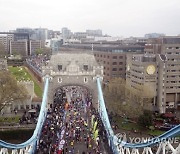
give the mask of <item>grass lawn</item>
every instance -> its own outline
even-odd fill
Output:
[[[12,123],[18,123],[19,121],[20,116],[16,116],[14,117],[0,117],[0,123],[5,123],[3,122]]]
[[[132,130],[137,130],[138,131],[140,129],[138,125],[138,124],[130,122],[128,122],[124,119],[120,117],[113,117],[113,120],[115,120],[117,125],[118,125],[118,127],[122,129],[131,131]]]
[[[158,136],[164,133],[165,133],[165,131],[157,130],[147,130],[147,133],[150,135],[154,136]]]
[[[32,77],[26,70],[24,67],[14,67],[10,66],[9,68],[8,66],[9,71],[15,76],[18,81],[23,80],[27,81],[28,80],[32,80],[34,83],[34,90],[35,94],[39,97],[42,97],[42,90],[38,84],[37,85],[37,81],[35,81]]]
[[[144,130],[146,129],[142,130],[142,129],[137,123],[127,122],[128,121],[120,117],[113,117],[113,120],[117,121],[116,122],[116,123],[120,129],[123,129],[129,131],[135,130],[139,132],[143,131],[145,133],[149,135],[156,136],[158,136],[164,133],[165,133],[165,131],[157,130],[148,130],[150,129]]]

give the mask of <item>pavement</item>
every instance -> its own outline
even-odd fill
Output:
[[[17,124],[9,124],[11,125],[1,126],[0,127],[1,132],[2,131],[7,130],[11,130],[24,129],[35,129],[36,125],[37,124],[25,124],[21,125]]]
[[[83,117],[87,122],[88,126],[87,130],[86,127],[82,126],[81,127],[83,131],[80,134],[80,135],[82,138],[82,140],[80,141],[76,141],[73,146],[75,154],[82,154],[83,152],[87,153],[88,152],[94,153],[93,148],[96,147],[95,141],[92,141],[92,147],[88,147],[87,142],[85,141],[87,141],[86,137],[91,134],[90,130],[91,126],[91,117],[87,114],[90,113],[86,110],[90,110],[84,106],[86,105],[84,104],[80,104],[78,108],[80,108],[80,110],[79,112],[81,117]],[[64,149],[65,149],[70,153],[72,149],[71,142],[68,138],[65,138],[67,145]],[[100,145],[100,150],[102,154],[107,154],[106,150],[105,149],[104,144],[101,140]],[[72,94],[71,92],[67,92],[67,98],[68,102],[70,102],[72,98]],[[81,91],[78,91],[80,92],[76,95],[82,95],[82,99],[84,103],[85,101],[85,97]],[[71,110],[67,112],[67,115],[73,115],[75,111]],[[69,123],[70,121],[68,117],[67,116],[65,122],[67,122]],[[73,120],[76,121],[76,117],[74,116]],[[75,125],[77,124],[78,126],[77,122]]]

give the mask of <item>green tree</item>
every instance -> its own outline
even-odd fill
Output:
[[[43,53],[43,49],[41,48],[39,48],[35,50],[36,55],[42,54]]]
[[[139,116],[138,120],[138,124],[143,127],[148,128],[151,126],[152,126],[152,118],[153,120],[152,112],[147,110],[144,110],[143,114]]]
[[[6,106],[10,104],[14,103],[18,101],[23,101],[28,97],[26,88],[23,86],[18,84],[16,80],[10,73],[11,72],[5,71],[0,71],[0,111]]]

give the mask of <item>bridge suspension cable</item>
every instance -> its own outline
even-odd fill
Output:
[[[171,144],[166,140],[180,134],[180,125],[177,126],[168,131],[163,134],[148,141],[143,143],[137,143],[139,144],[125,142],[121,140],[118,140],[117,136],[115,136],[109,121],[108,115],[107,113],[103,95],[100,78],[97,78],[98,97],[99,101],[99,106],[98,108],[100,116],[101,117],[106,131],[108,135],[108,140],[114,154],[130,154],[132,153],[139,154],[139,148],[143,148],[144,150],[143,154],[146,152],[146,154],[152,154],[152,151],[150,147],[154,146],[155,144],[159,144],[159,147],[156,154],[160,154],[161,150],[163,151],[163,154],[166,154],[164,153],[166,150],[167,146],[171,150],[173,154],[180,154],[180,143],[179,146],[177,148],[173,148]],[[131,153],[130,150],[130,149],[132,149]]]

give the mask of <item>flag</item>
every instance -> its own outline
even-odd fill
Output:
[[[93,129],[93,132],[94,134],[97,126],[97,121],[95,121]]]
[[[95,141],[98,136],[98,134],[99,130],[97,129],[94,134],[94,139]]]
[[[92,115],[91,120],[91,126],[93,129],[94,121],[94,115]]]

